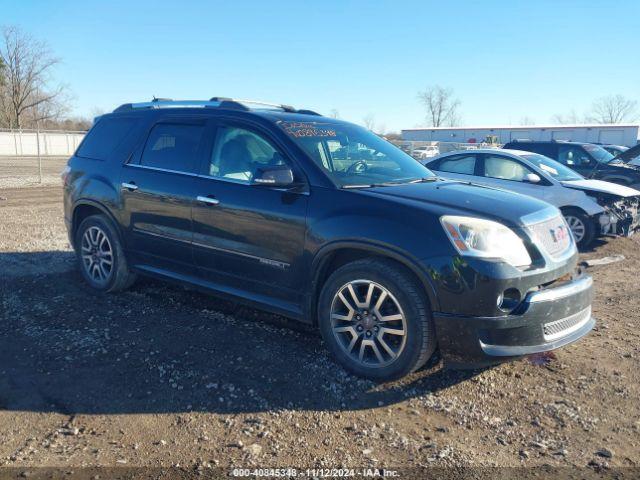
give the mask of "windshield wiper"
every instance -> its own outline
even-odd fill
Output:
[[[344,185],[340,188],[345,189],[368,188],[385,187],[410,184],[429,182],[436,181],[440,178],[433,176],[435,177],[425,177],[408,181],[393,181],[377,183],[365,184]]]
[[[431,177],[425,177],[408,182],[409,183],[423,183],[437,181],[439,180],[439,177],[435,176]]]

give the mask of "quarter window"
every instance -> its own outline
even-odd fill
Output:
[[[108,160],[116,150],[120,146],[132,137],[137,121],[131,118],[117,118],[101,118],[88,133],[77,151],[77,156],[97,160]]]
[[[460,155],[443,159],[440,164],[437,170],[450,173],[456,173],[460,174],[475,175],[476,155]]]
[[[204,129],[203,125],[174,124],[162,123],[153,127],[144,149],[140,163],[145,166],[190,173],[196,173],[198,160],[198,152]]]
[[[499,156],[489,155],[485,157],[485,177],[523,182],[528,174],[532,173],[530,170],[520,163],[507,157]]]
[[[285,163],[281,154],[274,148],[270,142],[260,135],[245,129],[234,127],[220,127],[217,131],[216,139],[212,153],[208,172],[209,176],[231,180],[243,183],[250,183],[258,167],[283,165]]]

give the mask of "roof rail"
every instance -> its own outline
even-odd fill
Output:
[[[214,102],[203,100],[182,100],[160,99],[154,99],[149,102],[130,103],[124,104],[115,109],[114,112],[118,112],[137,109],[148,109],[169,108],[192,107],[219,107],[221,102]]]
[[[238,99],[222,97],[213,97],[209,100],[214,101],[222,101],[233,102],[241,104],[246,104],[264,106],[279,108],[286,112],[292,113],[297,111],[294,107],[287,105],[260,101],[254,100],[242,99]]]
[[[167,98],[154,98],[150,102],[129,103],[124,104],[115,109],[114,112],[119,112],[137,109],[179,108],[184,107],[201,107],[226,108],[247,111],[251,109],[246,105],[264,106],[279,109],[289,113],[300,113],[320,115],[309,110],[297,110],[293,107],[288,105],[265,102],[253,100],[239,99],[235,99],[227,97],[213,97],[208,100],[175,100]]]
[[[320,116],[322,115],[314,111],[306,109],[301,109],[296,111],[298,112],[296,113],[310,115]]]

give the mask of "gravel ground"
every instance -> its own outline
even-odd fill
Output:
[[[394,383],[377,384],[348,375],[328,357],[316,332],[283,319],[160,282],[141,280],[129,291],[115,295],[95,295],[84,286],[76,270],[63,225],[60,187],[0,189],[0,465],[22,469],[41,466],[70,468],[106,466],[180,467],[191,473],[234,467],[369,467],[392,468],[444,467],[454,477],[452,467],[526,466],[579,467],[581,475],[640,466],[640,363],[638,283],[640,260],[638,239],[615,239],[600,243],[585,259],[623,253],[626,261],[589,269],[597,285],[594,313],[599,325],[587,338],[552,354],[528,358],[483,371],[459,372],[444,370],[437,360],[418,372]]]
[[[48,186],[60,184],[60,174],[67,162],[68,157],[45,157],[41,157],[42,171],[42,182],[40,182],[40,171],[38,159],[34,157],[0,157],[0,189],[11,188],[19,188],[35,186]]]

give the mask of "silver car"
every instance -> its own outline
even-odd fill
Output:
[[[506,150],[481,149],[472,151],[454,151],[426,160],[423,165],[445,177],[509,190],[541,199],[561,209],[579,247],[585,248],[599,235],[630,235],[640,228],[639,208],[640,204],[640,191],[627,187],[604,181],[587,179],[565,166],[543,155],[519,150]]]

